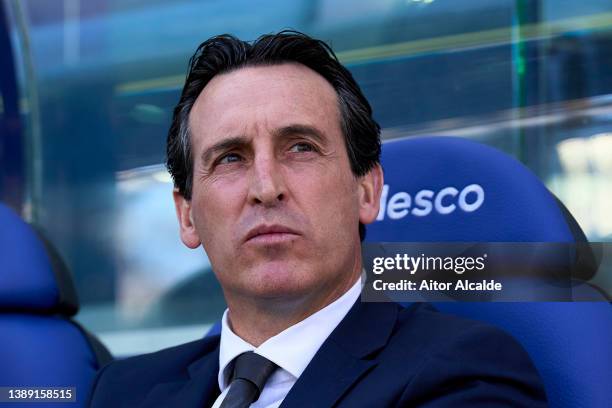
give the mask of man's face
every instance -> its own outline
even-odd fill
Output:
[[[288,63],[279,65],[243,68],[213,78],[199,96],[190,114],[190,129],[194,167],[192,197],[189,202],[175,192],[183,242],[192,249],[202,243],[229,302],[233,298],[280,299],[310,296],[331,297],[334,289],[353,283],[361,268],[358,222],[370,223],[377,215],[381,181],[379,166],[374,172],[380,180],[373,182],[371,175],[359,178],[352,174],[341,128],[337,95],[329,83],[317,73],[302,65]]]

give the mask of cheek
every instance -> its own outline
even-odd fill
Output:
[[[244,196],[243,189],[238,183],[217,182],[208,184],[205,188],[197,189],[197,200],[194,204],[193,211],[194,222],[200,238],[207,252],[213,252],[213,247],[217,244],[229,249],[231,238],[231,220],[237,220],[239,216],[242,202],[240,197]],[[196,191],[194,191],[194,199],[196,199]]]
[[[357,182],[352,176],[329,172],[323,177],[312,179],[317,181],[306,183],[303,193],[308,204],[311,219],[317,220],[315,233],[321,233],[332,239],[346,239],[354,233],[359,221],[359,212]]]

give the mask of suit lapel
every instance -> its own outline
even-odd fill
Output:
[[[215,399],[219,394],[217,378],[219,363],[219,336],[215,336],[211,339],[205,339],[204,348],[204,356],[196,360],[187,367],[188,377],[180,380],[157,384],[147,396],[140,408],[148,408],[164,406],[175,407],[197,408],[211,406]]]
[[[359,299],[346,316],[321,347],[282,403],[281,408],[292,407],[312,407],[323,408],[332,407],[356,381],[377,365],[376,359],[364,359],[386,345],[396,321],[399,306],[394,303],[362,303]]]

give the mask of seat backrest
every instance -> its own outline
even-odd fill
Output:
[[[0,203],[0,360],[2,364],[0,371],[0,385],[10,387],[76,387],[76,402],[70,406],[85,406],[90,387],[96,371],[103,365],[111,360],[110,354],[96,338],[71,319],[78,310],[78,301],[70,274],[59,256],[48,242],[12,210]]]
[[[368,226],[366,240],[372,242],[578,242],[587,240],[572,216],[536,176],[518,161],[498,150],[466,139],[446,137],[420,137],[388,142],[383,145],[382,164],[385,171],[385,184],[378,221]],[[612,388],[609,384],[612,374],[612,306],[607,301],[597,302],[565,303],[557,302],[499,303],[439,302],[434,305],[442,311],[488,322],[508,331],[524,346],[542,376],[551,407],[604,407],[612,401]],[[589,279],[596,270],[596,257],[583,245],[574,260],[581,278]]]

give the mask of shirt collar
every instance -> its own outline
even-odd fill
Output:
[[[218,381],[221,392],[229,385],[227,369],[231,362],[239,355],[245,352],[253,351],[273,362],[297,379],[305,369],[323,343],[345,316],[359,297],[361,289],[361,278],[356,283],[338,299],[310,316],[267,340],[257,348],[245,341],[234,333],[229,326],[227,308],[223,314],[220,343]]]

